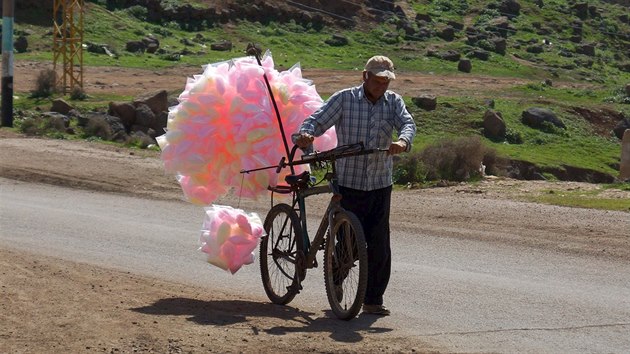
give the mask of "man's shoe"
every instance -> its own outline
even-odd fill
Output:
[[[364,304],[363,307],[363,313],[370,314],[372,314],[382,316],[386,316],[390,315],[390,310],[388,309],[383,305],[372,305]]]

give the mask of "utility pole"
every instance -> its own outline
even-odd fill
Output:
[[[1,84],[2,90],[1,101],[2,105],[1,114],[2,127],[13,127],[13,33],[14,11],[14,0],[3,0],[2,45],[2,80]]]

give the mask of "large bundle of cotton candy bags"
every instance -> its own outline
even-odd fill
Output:
[[[286,171],[278,174],[275,168],[244,174],[240,171],[277,165],[286,153],[275,110],[264,77],[268,79],[285,133],[285,137],[290,144],[290,135],[296,132],[303,121],[322,105],[323,101],[310,81],[303,78],[299,64],[283,72],[276,71],[271,54],[267,52],[259,64],[255,57],[244,57],[205,66],[202,74],[189,78],[184,90],[179,97],[179,104],[169,109],[166,133],[157,139],[162,152],[161,157],[167,172],[176,176],[186,197],[190,202],[201,205],[210,205],[218,198],[232,191],[243,197],[256,198],[267,193],[268,186],[277,184]],[[335,130],[330,130],[322,139],[316,139],[316,150],[327,150],[336,146]],[[296,174],[308,168],[306,165],[296,166]]]

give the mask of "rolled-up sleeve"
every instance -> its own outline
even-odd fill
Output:
[[[401,96],[396,95],[395,118],[396,116],[396,126],[398,138],[403,140],[407,143],[406,152],[410,151],[414,138],[416,134],[416,125],[411,115],[406,108],[406,106]]]

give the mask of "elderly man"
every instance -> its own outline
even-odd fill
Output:
[[[316,136],[320,136],[334,124],[339,144],[343,145],[363,142],[366,148],[388,149],[388,153],[349,157],[336,161],[339,187],[342,197],[341,206],[357,215],[363,227],[368,247],[368,284],[363,306],[363,313],[385,316],[391,313],[383,304],[383,296],[389,281],[391,270],[391,257],[389,221],[392,186],[393,155],[409,151],[416,133],[416,127],[412,117],[409,113],[401,96],[388,89],[390,81],[395,79],[394,64],[388,57],[378,55],[369,59],[362,74],[363,84],[336,92],[327,100],[323,106],[304,121],[295,140],[296,144],[302,148],[308,148]],[[394,129],[397,134],[397,141],[392,140]]]

